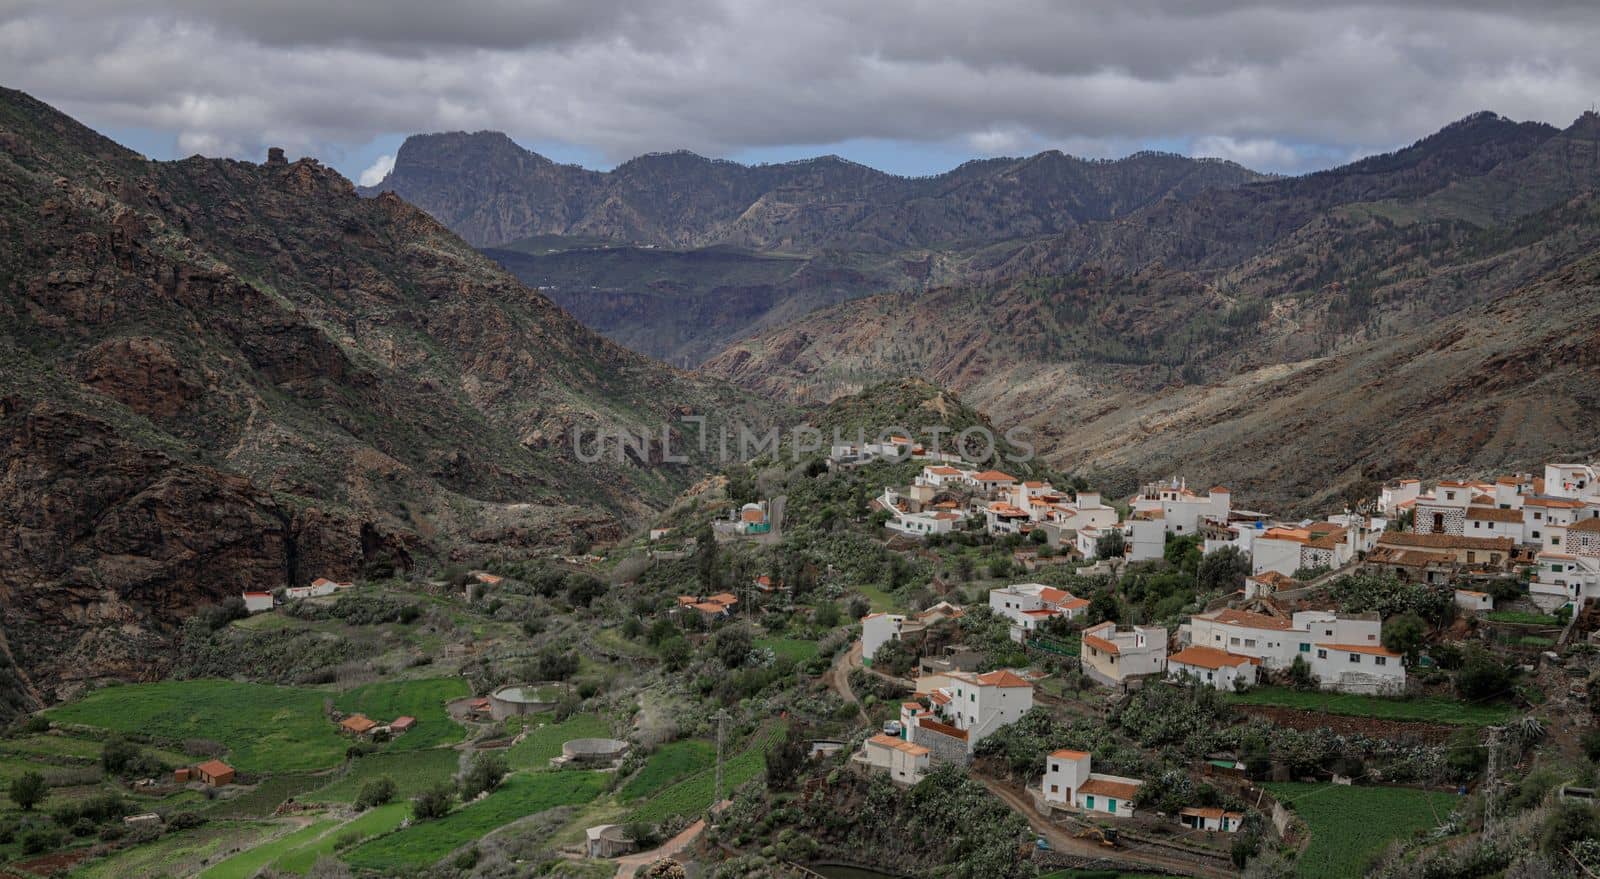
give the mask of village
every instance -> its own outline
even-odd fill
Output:
[[[0,736],[0,774],[43,776],[42,807],[0,816],[0,848],[27,877],[65,863],[84,876],[136,875],[158,863],[172,875],[490,875],[495,866],[542,858],[569,876],[631,876],[673,861],[704,875],[917,877],[943,863],[984,864],[974,876],[1344,876],[1439,855],[1424,843],[1449,833],[1453,852],[1487,852],[1488,830],[1538,841],[1594,809],[1600,544],[1600,485],[1594,465],[1559,463],[1484,480],[1396,480],[1318,517],[1289,519],[1248,507],[1224,485],[1198,491],[1170,473],[1127,492],[1099,491],[1079,476],[999,470],[893,437],[836,449],[799,469],[733,469],[627,540],[527,560],[481,559],[421,581],[327,575],[273,592],[245,592],[196,618],[181,674],[163,682],[94,688]],[[891,853],[934,826],[950,840],[908,860]]]

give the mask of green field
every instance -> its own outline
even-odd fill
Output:
[[[322,820],[217,863],[200,874],[200,879],[249,879],[278,857],[318,838],[338,822],[330,820]]]
[[[387,775],[396,782],[397,789],[396,800],[406,799],[437,783],[450,780],[458,770],[460,752],[450,749],[432,749],[434,750],[372,754],[352,761],[349,772],[342,778],[326,786],[299,797],[304,802],[353,802],[366,781]]]
[[[53,721],[173,739],[200,738],[221,742],[229,748],[228,762],[240,770],[291,772],[333,767],[342,761],[347,743],[323,715],[323,693],[314,690],[215,680],[192,680],[113,686],[94,691],[81,700],[47,712]]]
[[[1403,699],[1321,692],[1303,692],[1281,687],[1256,687],[1243,694],[1223,694],[1227,700],[1236,704],[1277,706],[1316,711],[1332,714],[1390,720],[1441,723],[1468,726],[1484,726],[1503,722],[1516,714],[1512,706],[1492,704],[1470,704],[1440,697],[1422,697]]]
[[[412,810],[409,802],[395,802],[369,811],[346,823],[331,829],[315,840],[290,851],[273,861],[271,865],[275,871],[305,875],[320,858],[333,856],[338,841],[347,836],[370,837],[389,832],[399,827]]]
[[[662,789],[629,816],[628,821],[640,821],[658,823],[670,817],[694,815],[705,811],[711,806],[715,789],[715,774],[708,770]],[[736,788],[757,777],[765,770],[764,759],[767,746],[785,734],[784,724],[776,724],[763,734],[753,737],[743,750],[727,761],[724,767],[724,798]]]
[[[327,783],[328,778],[308,774],[292,773],[271,776],[260,781],[253,789],[225,799],[216,800],[203,810],[206,815],[213,818],[268,818],[285,801]]]
[[[1304,820],[1311,834],[1310,843],[1298,859],[1298,875],[1307,879],[1342,879],[1363,874],[1369,860],[1394,840],[1443,824],[1459,800],[1454,794],[1401,788],[1346,786],[1294,782],[1266,783],[1264,787]]]
[[[753,640],[754,647],[771,649],[777,657],[790,659],[798,663],[805,663],[818,655],[819,649],[815,641],[797,638],[779,637],[764,637]]]
[[[663,746],[649,757],[644,767],[622,787],[620,793],[623,800],[633,800],[649,797],[673,782],[706,769],[714,764],[716,748],[713,743],[698,739],[690,739],[671,743]]]
[[[348,713],[360,712],[382,724],[407,714],[418,719],[417,725],[388,746],[388,750],[412,750],[430,748],[440,744],[460,742],[464,736],[464,729],[449,717],[444,703],[471,695],[470,689],[464,679],[458,677],[374,683],[356,688],[337,697],[336,704],[341,711]]]
[[[516,773],[509,777],[499,790],[482,801],[462,807],[441,819],[419,823],[378,838],[353,849],[344,859],[353,867],[378,871],[388,875],[432,864],[459,847],[515,820],[559,806],[590,802],[602,794],[608,778],[604,772],[564,772]]]
[[[513,769],[547,769],[551,759],[561,756],[561,746],[566,741],[579,738],[602,738],[611,736],[609,725],[602,716],[591,714],[575,715],[560,723],[546,723],[543,727],[529,729],[526,737],[506,753],[508,761]]]

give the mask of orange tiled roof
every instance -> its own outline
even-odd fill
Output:
[[[1513,509],[1483,508],[1470,508],[1466,514],[1466,518],[1470,520],[1505,522],[1522,522],[1524,518],[1522,511]]]
[[[358,734],[365,733],[376,727],[377,723],[364,715],[360,714],[354,714],[341,721],[341,727],[347,731]]]
[[[1394,658],[1399,658],[1401,655],[1379,645],[1357,644],[1320,643],[1316,645],[1320,648],[1334,649],[1345,652],[1356,653]]]
[[[1285,631],[1293,629],[1292,621],[1263,614],[1233,609],[1224,609],[1216,612],[1208,618],[1214,621],[1226,624],[1258,629]]]
[[[998,470],[985,470],[972,475],[973,481],[992,482],[1016,482],[1015,478]]]
[[[1394,532],[1386,531],[1379,538],[1379,545],[1441,549],[1471,549],[1494,550],[1509,552],[1514,544],[1510,537],[1485,538],[1448,534],[1423,534],[1408,532]]]
[[[978,675],[976,679],[981,685],[1005,688],[1033,687],[1031,683],[1012,672],[1007,670],[997,670],[986,674]]]
[[[1140,785],[1123,782],[1117,782],[1099,778],[1092,778],[1080,786],[1079,791],[1080,795],[1099,795],[1130,801],[1134,799]]]
[[[1580,520],[1569,527],[1569,531],[1600,533],[1600,517],[1591,517]]]
[[[1252,658],[1205,646],[1191,646],[1169,657],[1169,663],[1177,663],[1216,670],[1225,667],[1235,667],[1256,662]]]
[[[1049,757],[1064,759],[1076,760],[1091,756],[1088,752],[1069,749],[1060,749],[1050,753]]]

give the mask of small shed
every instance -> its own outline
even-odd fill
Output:
[[[359,736],[367,734],[379,725],[376,722],[362,714],[357,713],[344,718],[340,723],[341,729],[345,732]]]
[[[416,724],[416,719],[411,716],[402,716],[394,719],[388,726],[392,734],[402,734],[413,728]]]
[[[195,767],[195,775],[201,782],[214,787],[224,786],[233,783],[235,776],[235,770],[227,764],[219,760],[210,760]]]
[[[158,826],[162,823],[162,819],[160,815],[154,812],[126,816],[123,820],[125,825],[130,827],[151,826]]]
[[[251,614],[270,611],[274,608],[274,599],[272,593],[260,591],[249,591],[241,593],[244,602],[246,611]]]
[[[192,777],[192,771],[189,767],[174,769],[174,782],[178,784],[185,784],[191,781]]]

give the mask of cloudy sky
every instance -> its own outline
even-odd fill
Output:
[[[1359,3],[1336,0],[1013,0],[819,0],[809,3],[774,0],[455,0],[0,0],[0,84],[28,91],[149,156],[222,155],[259,159],[269,144],[321,158],[353,177],[378,177],[406,133],[494,128],[551,157],[603,168],[641,152],[683,148],[746,161],[782,160],[830,152],[900,173],[935,173],[974,156],[1023,154],[1053,147],[1084,156],[1113,157],[1146,147],[1226,157],[1263,170],[1294,173],[1401,146],[1477,109],[1565,125],[1600,97],[1600,7],[1592,0],[1424,0]]]

